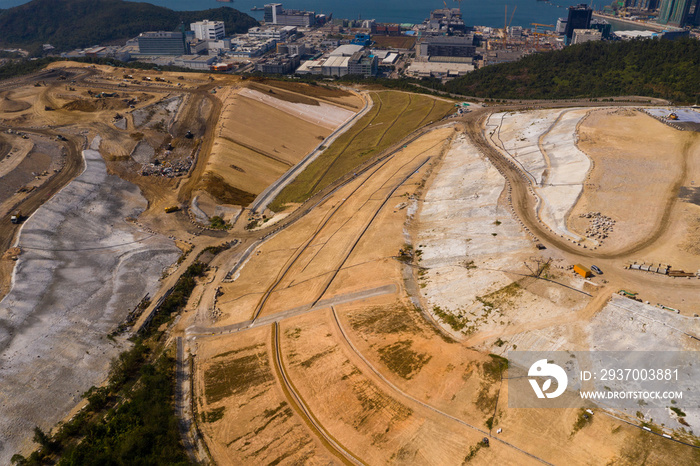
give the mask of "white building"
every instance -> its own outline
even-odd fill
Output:
[[[250,39],[261,40],[266,40],[273,39],[279,42],[283,42],[293,35],[297,33],[297,28],[294,26],[285,26],[281,27],[277,26],[267,27],[263,28],[259,27],[253,27],[248,30],[248,35]]]
[[[210,70],[211,65],[215,63],[216,59],[215,57],[204,56],[200,55],[185,55],[175,58],[173,61],[173,65],[197,70]]]
[[[555,31],[556,33],[561,35],[565,34],[566,30],[566,26],[568,22],[568,18],[558,18]]]
[[[191,29],[194,33],[196,38],[202,40],[216,40],[223,39],[225,35],[224,22],[220,21],[214,21],[204,20],[190,24]]]
[[[572,40],[572,44],[579,44],[591,41],[602,41],[602,32],[597,30],[587,29],[574,29]]]

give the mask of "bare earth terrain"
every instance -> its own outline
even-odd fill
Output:
[[[35,424],[48,431],[78,406],[82,392],[105,381],[111,359],[130,346],[127,337],[146,327],[185,270],[198,260],[209,265],[171,326],[161,325],[166,346],[177,341],[177,410],[183,442],[192,459],[212,464],[698,464],[700,415],[688,398],[658,409],[591,403],[589,414],[577,407],[550,409],[513,409],[508,398],[522,383],[512,351],[698,351],[700,305],[696,272],[700,269],[700,136],[687,125],[678,129],[655,111],[626,106],[596,107],[587,102],[551,103],[552,108],[470,107],[471,113],[448,117],[455,103],[449,99],[381,89],[355,89],[205,73],[170,73],[55,62],[48,70],[0,85],[0,253],[0,463],[35,448],[30,439]],[[629,268],[634,263],[671,264],[672,276]],[[573,264],[596,265],[603,271],[585,279],[572,271]],[[26,217],[20,225],[11,224],[8,217],[19,209]],[[148,293],[142,314],[127,316]],[[250,203],[273,192],[258,211]],[[638,294],[639,300],[619,296],[619,289]],[[570,389],[563,399],[577,399]]]

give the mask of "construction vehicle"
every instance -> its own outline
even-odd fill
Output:
[[[188,130],[185,135],[185,138],[190,139],[192,139],[194,136],[192,132]]]
[[[22,216],[21,211],[17,210],[11,217],[11,219],[10,219],[12,224],[18,224],[21,222],[22,218]]]
[[[580,274],[583,278],[587,278],[592,276],[590,269],[580,264],[575,264],[573,268],[574,272]]]
[[[176,205],[168,207],[167,207],[164,209],[165,213],[171,213],[176,212],[180,210],[180,207]]]
[[[165,79],[161,77],[155,77],[155,81],[160,82],[165,82]]]
[[[625,296],[630,298],[634,298],[639,294],[637,293],[629,292],[629,291],[622,289],[621,288],[618,293],[623,296]]]
[[[669,120],[677,120],[679,119],[677,114],[674,112],[672,112],[668,114],[666,118]]]
[[[67,141],[67,138],[59,134],[59,135],[56,136],[56,139],[60,141]]]

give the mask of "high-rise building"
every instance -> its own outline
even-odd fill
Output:
[[[657,21],[662,24],[667,24],[672,26],[683,27],[687,24],[695,22],[690,13],[693,0],[662,0]],[[693,15],[693,16],[697,17],[697,12]],[[695,10],[699,9],[696,5]]]
[[[658,8],[659,0],[625,0],[625,7],[628,8],[642,10],[654,10]]]
[[[288,26],[308,27],[313,26],[316,22],[316,17],[315,12],[311,11],[293,10],[287,10],[283,8],[281,3],[274,3],[270,4],[266,4],[264,8],[264,21],[269,24]]]
[[[264,19],[265,23],[277,24],[277,16],[282,14],[283,10],[281,3],[273,3],[264,5]]]
[[[462,36],[433,36],[424,37],[419,46],[420,57],[461,57],[465,58],[474,57],[476,53],[476,47],[474,44],[474,34],[469,34]]]
[[[558,18],[555,32],[558,34],[562,35],[566,33],[566,26],[568,19],[566,18]]]
[[[581,4],[569,7],[568,16],[565,33],[568,42],[571,41],[575,29],[588,29],[590,26],[592,15],[592,9],[586,4]]]
[[[205,20],[190,24],[191,29],[194,33],[196,38],[200,40],[219,40],[225,38],[225,29],[223,21],[213,21]]]
[[[146,32],[139,34],[138,39],[139,53],[143,55],[186,55],[189,51],[185,39],[185,35],[181,32],[173,32],[160,31],[156,32]]]

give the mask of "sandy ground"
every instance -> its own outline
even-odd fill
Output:
[[[339,126],[353,116],[355,112],[319,101],[317,105],[311,105],[307,104],[290,102],[275,98],[258,91],[252,89],[244,88],[238,94],[264,103],[274,108],[316,125],[332,130]]]
[[[205,374],[196,390],[204,394],[199,412],[205,419],[200,425],[205,436],[209,438],[208,447],[217,464],[268,464],[275,461],[286,461],[307,464],[328,464],[339,463],[338,459],[329,454],[291,407],[279,385],[275,384],[275,375],[270,347],[270,325],[243,334],[233,342],[226,338],[210,339],[198,345],[198,359],[205,361],[199,368]],[[219,411],[220,421],[210,415]]]
[[[10,157],[15,157],[13,161],[7,161],[12,164],[0,178],[0,215],[7,213],[18,200],[26,196],[27,190],[34,189],[44,183],[53,175],[55,170],[60,170],[64,163],[61,148],[48,138],[44,136],[32,135],[29,140],[17,139],[23,143],[16,145],[17,151]]]
[[[594,166],[581,198],[573,210],[569,222],[573,229],[582,232],[589,226],[589,219],[581,218],[581,214],[592,211],[600,213],[615,220],[616,224],[600,249],[612,252],[634,244],[648,235],[652,226],[660,222],[668,206],[664,201],[678,189],[677,183],[685,176],[682,184],[691,192],[695,189],[691,181],[700,182],[700,174],[697,170],[700,147],[695,133],[678,131],[638,111],[626,110],[600,110],[592,113],[581,124],[579,145],[593,160]],[[666,257],[644,257],[650,262],[654,259],[670,262]],[[674,228],[687,236],[689,228]],[[694,168],[693,177],[685,172]],[[690,163],[689,157],[694,157],[695,164]],[[687,242],[682,240],[675,244]],[[699,262],[694,270],[700,267]]]
[[[697,342],[685,334],[699,335],[700,320],[616,296],[607,304],[611,289],[603,288],[596,292],[559,266],[566,264],[566,258],[549,249],[537,254],[507,210],[501,207],[503,179],[473,148],[469,142],[457,139],[433,178],[414,222],[413,246],[421,251],[419,264],[424,270],[418,273],[422,293],[428,306],[466,321],[465,328],[458,333],[468,346],[489,353],[507,355],[508,350],[642,350],[697,351]],[[583,464],[630,461],[629,445],[641,443],[635,429],[620,429],[618,421],[597,414],[595,428],[587,428],[572,437],[571,430],[577,414],[576,410],[519,410],[506,407],[508,386],[504,383],[498,405],[497,425],[503,429],[503,437],[554,463]],[[676,437],[687,438],[675,415],[668,410],[644,410],[643,416]],[[395,338],[383,335],[367,339],[363,353],[382,362],[381,348]],[[431,359],[415,378],[416,382],[424,377],[441,387],[449,381],[448,371],[436,373]],[[435,357],[452,351],[450,347],[442,348],[435,341],[423,346],[412,336],[412,351]],[[524,261],[536,270],[536,258],[545,259],[551,255],[553,260],[542,277],[550,281],[525,278],[520,273],[531,274]],[[611,411],[638,424],[637,410],[617,409]],[[690,464],[693,451],[683,446],[678,454],[678,462]],[[436,396],[431,392],[431,403],[440,403],[439,399],[449,393]],[[676,449],[672,443],[667,442],[657,448]],[[698,423],[693,414],[685,419],[689,423]],[[654,462],[669,464],[658,456]],[[402,382],[408,391],[413,384]],[[358,321],[357,331],[363,335],[362,328]],[[452,361],[469,359],[455,356]],[[622,435],[609,436],[611,431]],[[595,453],[589,450],[594,444]]]
[[[30,139],[24,139],[18,136],[12,135],[3,135],[4,142],[10,145],[11,147],[7,155],[0,160],[0,179],[16,168],[32,149],[34,144]]]
[[[0,305],[0,462],[7,463],[14,452],[28,450],[34,425],[49,429],[75,406],[83,392],[104,379],[111,359],[124,348],[124,342],[107,340],[106,336],[146,294],[155,292],[161,272],[178,257],[179,251],[171,241],[159,236],[140,232],[123,219],[129,216],[137,216],[147,205],[135,186],[107,174],[105,164],[97,150],[85,150],[87,168],[81,175],[37,211],[24,225],[18,242],[23,251],[14,273],[12,289]]]
[[[400,284],[402,280],[400,270],[396,270],[394,256],[403,244],[402,228],[393,222],[405,215],[405,210],[395,208],[407,198],[407,193],[416,188],[413,182],[401,188],[380,213],[355,249],[351,249],[358,236],[380,206],[392,185],[423,159],[440,154],[446,137],[455,131],[449,128],[430,133],[401,151],[396,159],[385,165],[365,183],[355,182],[349,184],[312,212],[304,222],[299,222],[281,232],[256,249],[234,282],[222,284],[222,295],[219,300],[223,316],[216,323],[223,326],[251,319],[254,310],[265,290],[279,278],[280,282],[271,294],[261,315],[268,315],[313,302],[331,277],[331,272],[343,259],[344,255],[352,252],[328,290],[325,297],[367,289],[393,282]],[[299,251],[299,256],[289,271],[283,276],[279,269]],[[374,223],[392,225],[391,230],[374,227]],[[318,233],[308,245],[304,246],[318,229]],[[369,281],[365,278],[368,274],[377,279]]]
[[[214,194],[210,177],[216,175],[225,183],[250,195],[257,195],[317,146],[338,126],[354,112],[316,100],[319,105],[309,105],[281,100],[251,89],[237,89],[220,93],[224,106],[216,131],[216,138],[204,176],[203,188]],[[236,199],[220,199],[221,202],[235,203]]]

